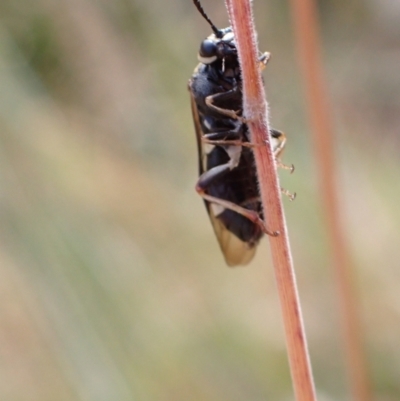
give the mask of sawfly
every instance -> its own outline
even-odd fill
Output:
[[[262,234],[279,235],[266,229],[255,168],[254,158],[249,130],[242,113],[243,101],[241,74],[234,35],[231,27],[218,29],[206,14],[198,0],[193,0],[197,9],[210,26],[213,33],[201,42],[198,57],[199,63],[189,81],[188,87],[191,97],[191,104],[198,148],[199,168],[199,178],[195,189],[204,200],[211,222],[226,262],[230,266],[247,264],[253,257]],[[286,144],[286,137],[282,132],[272,129],[270,135],[274,155],[277,161]],[[269,53],[263,53],[259,59],[260,68],[264,69],[269,57]]]

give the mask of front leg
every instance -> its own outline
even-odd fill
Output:
[[[228,100],[235,96],[242,96],[240,88],[237,86],[232,89],[225,92],[210,95],[205,98],[205,102],[207,106],[211,109],[229,117],[233,119],[236,119],[246,124],[246,119],[242,116],[240,116],[241,110],[234,110],[226,109],[216,106],[214,103],[215,100]],[[259,58],[259,67],[261,71],[265,68],[271,56],[270,52],[264,52]]]
[[[239,115],[241,112],[241,110],[234,110],[226,109],[219,107],[214,104],[215,101],[219,101],[228,100],[238,96],[242,97],[239,87],[236,86],[235,88],[228,91],[207,96],[205,100],[206,105],[212,110],[236,120],[238,120],[245,123],[245,118]]]

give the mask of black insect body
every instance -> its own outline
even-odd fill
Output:
[[[193,115],[198,147],[200,176],[195,189],[203,198],[215,232],[227,264],[231,266],[249,263],[254,255],[257,244],[265,232],[272,234],[266,230],[263,220],[263,213],[260,198],[249,131],[242,114],[242,105],[243,101],[241,77],[234,35],[231,28],[217,29],[208,18],[198,1],[194,0],[195,5],[209,23],[214,33],[202,42],[198,56],[200,62],[189,82]],[[284,147],[286,139],[284,134],[276,130],[270,131],[275,158],[278,158]],[[265,53],[260,59],[260,68],[264,67],[269,56]]]

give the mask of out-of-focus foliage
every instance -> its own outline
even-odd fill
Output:
[[[225,267],[203,205],[193,190],[197,172],[196,148],[186,85],[196,63],[197,48],[210,29],[189,1],[99,0],[2,0],[0,10],[0,399],[8,401],[71,401],[286,400],[292,398],[280,313],[266,241],[261,244],[256,260],[247,268],[231,270]],[[394,0],[320,1],[324,58],[336,129],[337,177],[348,244],[354,261],[354,277],[359,293],[368,357],[378,399],[387,401],[400,399],[400,299],[399,238],[400,154],[400,8]],[[280,172],[284,187],[299,194],[295,203],[285,202],[313,366],[321,400],[347,399],[337,301],[319,201],[317,180],[296,60],[288,3],[276,0],[255,0],[254,4],[261,48],[274,54],[264,76],[274,125],[286,131],[289,141],[283,162],[296,164],[295,175]],[[223,2],[204,0],[204,7],[219,27],[228,24]]]

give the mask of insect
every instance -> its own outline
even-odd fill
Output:
[[[199,166],[199,178],[195,189],[203,199],[226,263],[231,266],[248,264],[253,257],[260,239],[264,233],[271,235],[278,235],[266,229],[263,218],[263,214],[255,168],[253,152],[248,127],[242,114],[242,106],[243,100],[241,75],[234,35],[231,27],[219,29],[214,25],[201,6],[199,0],[193,0],[196,7],[205,20],[209,23],[213,33],[201,42],[198,55],[199,63],[189,81],[188,87],[191,97],[191,103],[198,148]],[[277,161],[287,141],[285,135],[277,130],[270,130],[274,155]],[[264,53],[259,59],[261,70],[265,67],[269,57],[269,53]]]

